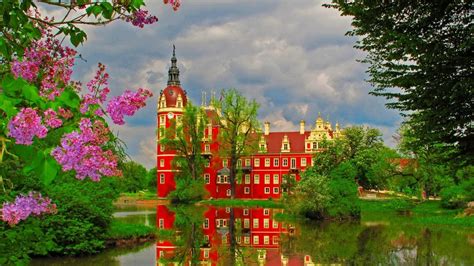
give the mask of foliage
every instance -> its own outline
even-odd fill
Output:
[[[54,236],[41,229],[41,218],[33,217],[13,227],[8,226],[6,223],[0,223],[0,265],[26,265],[29,261],[31,255],[46,255],[54,246]]]
[[[231,198],[235,198],[235,185],[237,178],[237,160],[245,156],[252,154],[258,150],[258,145],[260,124],[257,119],[258,105],[255,100],[251,101],[247,100],[242,94],[235,89],[230,89],[222,92],[222,100],[213,99],[212,105],[217,109],[220,114],[220,119],[218,119],[219,127],[219,134],[218,138],[219,146],[219,155],[220,157],[229,159],[229,169],[230,171],[229,178],[231,189]]]
[[[272,200],[253,200],[233,199],[213,199],[215,200],[210,200],[202,201],[202,203],[213,206],[240,207],[252,207],[273,208],[281,208],[284,206],[280,203]]]
[[[350,179],[337,178],[333,178],[329,180],[329,192],[331,196],[331,199],[329,203],[327,212],[329,217],[333,217],[337,219],[354,218],[360,218],[360,209],[358,196],[357,191],[357,184]]]
[[[440,193],[441,199],[441,203],[442,207],[451,209],[460,208],[465,208],[468,202],[474,201],[474,178],[471,177],[470,179],[463,180],[460,184],[444,188]]]
[[[160,145],[163,145],[165,149],[176,151],[177,156],[174,157],[173,166],[175,171],[176,189],[170,193],[169,198],[174,202],[181,202],[183,203],[202,199],[205,195],[203,175],[204,166],[207,160],[203,155],[202,144],[202,140],[206,137],[204,133],[208,123],[206,116],[203,109],[188,102],[185,107],[183,114],[179,121],[174,121],[164,134],[163,138],[160,139]]]
[[[402,111],[410,118],[408,122],[413,129],[417,142],[424,144],[438,143],[456,148],[448,159],[458,158],[470,165],[474,161],[474,148],[472,100],[474,96],[472,70],[472,22],[474,17],[471,1],[452,1],[448,0],[434,1],[348,1],[338,0],[326,6],[338,9],[342,15],[351,16],[353,29],[347,34],[353,36],[361,36],[354,47],[367,52],[364,62],[369,64],[370,83],[376,87],[371,94],[385,97],[391,100],[386,106]]]
[[[110,225],[112,220],[112,214],[114,210],[112,203],[118,196],[119,194],[112,179],[105,179],[98,183],[87,180],[80,181],[75,179],[70,175],[65,175],[56,180],[52,185],[47,187],[46,191],[51,198],[53,198],[58,207],[58,211],[56,215],[45,216],[42,223],[42,230],[48,234],[54,236],[54,248],[49,252],[53,254],[70,255],[75,255],[96,253],[105,247],[106,232]]]
[[[147,188],[147,170],[143,166],[138,163],[133,161],[123,163],[119,168],[122,170],[122,177],[114,177],[114,179],[117,179],[117,183],[120,187],[120,192],[137,192],[143,190]]]
[[[130,239],[135,238],[155,236],[156,228],[148,226],[141,224],[134,224],[122,222],[114,219],[111,223],[109,228],[107,232],[107,240],[111,240]]]
[[[146,178],[146,182],[148,190],[156,192],[157,186],[157,169],[158,168],[154,167],[147,172]]]
[[[298,184],[296,191],[295,199],[292,200],[293,204],[290,205],[299,214],[311,219],[322,220],[327,216],[327,209],[332,198],[329,188],[329,182],[328,178],[322,175],[314,174],[310,174],[307,170],[303,175],[302,179]]]

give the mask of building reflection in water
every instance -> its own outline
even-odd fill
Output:
[[[279,222],[273,219],[274,214],[281,210],[262,208],[211,207],[187,206],[172,206],[158,205],[157,210],[157,226],[160,230],[160,237],[156,246],[157,265],[183,264],[192,265],[275,265],[314,265],[309,255],[291,253],[291,235],[296,234],[295,227],[290,224]],[[282,238],[286,240],[283,248],[280,244]]]

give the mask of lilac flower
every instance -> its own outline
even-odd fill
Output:
[[[1,210],[2,216],[2,220],[9,223],[10,226],[18,224],[21,220],[25,220],[31,215],[39,216],[44,213],[56,213],[56,205],[51,203],[50,199],[46,197],[42,197],[41,193],[35,192],[30,192],[27,196],[23,195],[17,196],[14,202],[9,203],[7,202],[3,203],[3,206]]]
[[[33,137],[36,136],[39,138],[44,138],[47,134],[47,128],[41,124],[41,118],[34,109],[30,108],[22,108],[18,114],[9,122],[8,127],[9,131],[8,136],[15,138],[17,144],[31,145],[33,141]]]
[[[62,124],[62,120],[58,118],[56,112],[50,108],[44,112],[44,118],[46,125],[47,125],[52,128],[57,128],[61,126]]]
[[[107,127],[100,120],[96,120],[93,124],[89,119],[83,118],[79,123],[80,132],[74,131],[63,136],[61,140],[61,145],[55,148],[51,154],[62,167],[63,171],[76,170],[76,178],[81,179],[88,177],[95,181],[99,181],[102,176],[112,176],[121,174],[117,167],[117,157],[109,150],[104,151],[102,147],[109,139],[108,134],[110,133]]]
[[[126,18],[126,21],[132,23],[132,25],[142,28],[147,24],[152,24],[158,21],[158,18],[155,16],[148,15],[148,11],[146,10],[140,9],[136,11],[135,11],[132,15]]]
[[[125,115],[130,116],[134,114],[138,109],[145,106],[146,104],[145,102],[147,98],[152,96],[152,94],[148,89],[144,89],[140,88],[137,92],[134,92],[127,90],[120,96],[115,97],[111,100],[109,102],[107,106],[107,111],[115,124],[123,125],[125,123],[123,119]]]

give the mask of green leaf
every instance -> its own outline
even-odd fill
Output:
[[[102,10],[101,6],[97,5],[92,5],[94,6],[89,6],[86,10],[87,14],[89,15],[93,14],[96,18],[102,11]]]
[[[0,94],[0,109],[4,111],[6,113],[8,117],[13,117],[18,111],[14,104],[14,103],[19,100],[12,99],[3,94]]]
[[[106,2],[102,2],[100,5],[102,8],[102,15],[107,19],[111,19],[112,17],[113,11],[113,7],[110,3]]]
[[[41,98],[38,93],[38,89],[35,86],[29,85],[28,84],[22,87],[22,93],[25,98],[30,101],[38,104],[42,101]]]
[[[70,107],[75,109],[79,108],[80,103],[80,99],[76,92],[75,92],[70,88],[66,88],[60,96],[55,100],[66,105]]]
[[[40,178],[44,185],[49,185],[56,177],[59,169],[59,165],[57,163],[49,154],[47,155],[45,154],[45,159],[42,163],[40,168],[41,172]],[[51,149],[48,149],[45,153],[48,151]]]

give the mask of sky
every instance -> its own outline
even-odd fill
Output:
[[[334,126],[337,120],[342,127],[353,125],[364,125],[381,129],[386,145],[395,146],[392,137],[402,120],[398,112],[385,108],[386,99],[369,95],[372,86],[367,82],[367,66],[356,61],[365,57],[364,53],[353,48],[357,38],[344,35],[351,27],[349,17],[341,17],[337,10],[324,8],[322,4],[329,1],[299,0],[286,1],[282,0],[182,0],[180,9],[176,12],[159,0],[147,0],[147,9],[159,18],[158,22],[141,29],[123,21],[118,21],[106,26],[86,27],[87,41],[77,49],[84,60],[76,59],[73,79],[87,83],[94,75],[98,62],[105,64],[110,75],[111,95],[119,95],[126,89],[149,88],[155,96],[147,102],[147,106],[128,119],[124,126],[112,126],[113,130],[127,144],[127,151],[131,158],[149,169],[156,165],[156,142],[155,135],[157,98],[166,85],[173,43],[175,44],[181,83],[191,101],[196,104],[201,104],[201,92],[229,88],[236,88],[249,99],[255,99],[260,105],[259,120],[271,122],[271,131],[299,131],[299,120],[305,120],[307,130],[314,125],[318,112]]]

